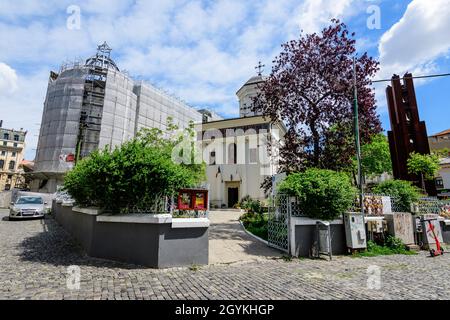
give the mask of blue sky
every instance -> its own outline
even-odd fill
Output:
[[[356,33],[358,52],[367,52],[381,61],[381,69],[376,78],[389,78],[393,73],[402,74],[407,71],[420,75],[450,71],[449,51],[450,47],[450,0],[265,0],[253,1],[231,0],[204,1],[168,0],[163,1],[101,0],[51,0],[47,1],[17,0],[0,0],[0,119],[4,119],[4,126],[28,130],[26,159],[34,159],[49,71],[58,69],[62,62],[86,58],[95,53],[96,45],[106,40],[113,49],[112,56],[120,68],[129,72],[132,77],[146,80],[173,93],[193,106],[212,108],[226,118],[238,115],[238,105],[235,93],[244,82],[255,73],[254,67],[260,59],[266,65],[265,74],[270,71],[271,60],[279,53],[281,43],[297,37],[301,29],[305,32],[319,31],[334,17],[341,19]],[[450,78],[439,78],[434,80],[416,81],[416,89],[421,118],[426,121],[429,135],[450,128],[450,110],[448,103],[450,96]],[[384,93],[385,83],[376,87],[379,113],[385,129],[390,129]],[[380,28],[369,28],[367,23],[372,17],[375,8],[380,14]],[[80,24],[73,28],[74,16],[74,8],[80,12]]]

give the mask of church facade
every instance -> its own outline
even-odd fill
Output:
[[[258,93],[258,84],[265,80],[262,75],[254,76],[240,88],[237,93],[239,99],[240,117],[216,121],[202,122],[201,137],[204,159],[207,164],[207,179],[210,189],[210,208],[233,208],[244,196],[249,196],[254,199],[265,201],[267,196],[261,186],[262,182],[276,174],[278,170],[278,143],[281,143],[286,130],[282,122],[272,123],[269,119],[265,119],[261,114],[251,111],[252,98]],[[268,138],[277,143],[268,144]]]

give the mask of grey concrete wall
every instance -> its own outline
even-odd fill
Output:
[[[63,206],[60,204],[53,204],[53,210],[55,219],[60,223],[69,234],[79,242],[86,251],[89,256],[92,251],[92,246],[93,240],[94,230],[96,226],[96,216],[90,215],[72,211],[72,207]]]
[[[315,240],[316,234],[316,225],[295,225],[295,243],[290,245],[293,245],[295,249],[296,254],[301,257],[309,257],[311,248]],[[331,241],[332,245],[332,254],[335,255],[343,254],[347,253],[345,233],[345,229],[343,224],[333,224],[330,226],[332,239]]]
[[[450,244],[450,225],[445,225],[445,223],[443,222],[441,222],[441,229],[444,243],[449,244]]]
[[[161,225],[155,224],[116,223],[108,222],[96,222],[95,237],[93,243],[91,252],[87,254],[97,257],[114,260],[157,268],[159,267],[158,260],[158,252],[160,229]]]
[[[164,224],[160,233],[159,246],[159,256],[158,263],[159,267],[167,267],[181,265],[190,265],[194,264],[201,265],[208,264],[209,251],[208,228],[171,228],[169,224]]]
[[[88,255],[94,257],[108,259],[156,268],[161,268],[199,264],[208,264],[208,227],[192,228],[173,228],[171,223],[139,223],[117,222],[99,222],[96,215],[90,215],[74,211],[72,207],[66,207],[53,201],[54,218],[82,245]]]

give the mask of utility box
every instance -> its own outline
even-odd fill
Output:
[[[344,213],[344,222],[346,238],[347,248],[352,249],[365,249],[367,246],[365,225],[364,216],[359,213]]]
[[[326,221],[325,221],[317,221],[316,224],[316,238],[315,242],[316,246],[315,255],[316,258],[319,258],[321,254],[323,255],[327,255],[331,261],[332,257],[331,233],[330,222]]]
[[[389,235],[393,236],[402,240],[405,245],[411,245],[415,243],[414,234],[414,226],[413,219],[411,213],[403,212],[397,212],[395,213],[385,214],[385,218],[387,222],[388,231]]]

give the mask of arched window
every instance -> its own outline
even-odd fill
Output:
[[[9,164],[9,168],[10,170],[14,170],[16,165],[16,162],[14,161],[10,161]]]
[[[236,143],[230,143],[228,147],[228,163],[231,164],[236,164],[237,162],[237,147]]]

